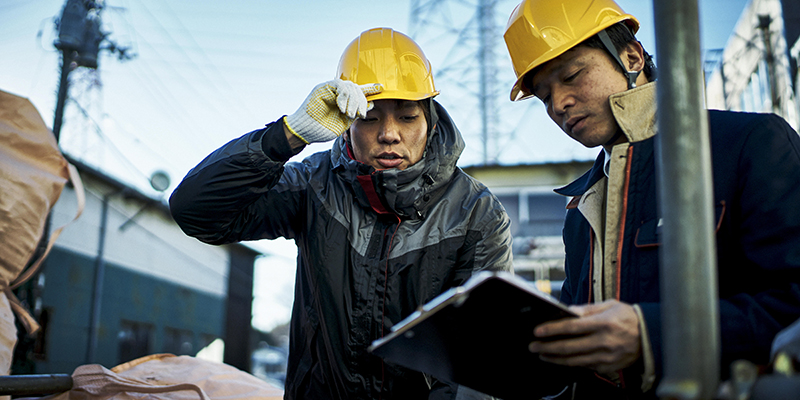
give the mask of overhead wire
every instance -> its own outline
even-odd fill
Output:
[[[163,2],[162,5],[169,11],[180,28],[186,35],[195,48],[205,60],[208,64],[209,68],[218,76],[218,79],[214,79],[208,78],[207,80],[218,92],[224,96],[230,92],[222,90],[215,84],[219,82],[225,85],[232,92],[233,88],[222,73],[218,69],[213,61],[207,54],[202,46],[201,47],[192,34],[186,27],[170,6],[168,2]],[[229,101],[231,100],[243,109],[247,110],[249,108],[247,104],[243,102],[236,96],[227,96]],[[189,55],[184,52],[188,58],[192,58]],[[202,69],[198,68],[199,72],[203,73]]]
[[[192,101],[198,101],[207,105],[209,109],[224,117],[224,112],[216,107],[214,103],[208,101],[205,96],[198,92],[193,84],[184,78],[184,74],[177,70],[155,46],[145,39],[145,35],[140,34],[134,24],[131,24],[130,28],[145,45],[151,50],[151,54],[164,61],[164,68],[171,72],[177,79],[171,82],[168,86],[160,79],[159,75],[151,70],[148,70],[147,78],[157,82],[157,85],[151,86],[157,89],[157,94],[154,98],[162,101],[161,104],[169,109],[181,111],[172,115],[176,116],[180,115],[186,124],[190,126],[195,125],[195,129],[191,130],[193,134],[205,135],[206,139],[213,142],[213,138],[202,126],[196,125],[191,117],[191,114],[181,105],[189,99],[179,99],[170,91],[166,89],[172,85],[179,84],[189,92],[194,94]],[[158,20],[140,0],[139,2],[148,17],[159,26],[161,31],[173,42],[175,42],[168,32]],[[151,67],[139,57],[134,64],[135,68],[149,69]],[[190,63],[195,64],[190,58]],[[208,82],[203,82],[204,85]]]
[[[137,165],[130,160],[113,142],[103,131],[101,127],[84,107],[77,101],[75,97],[70,96],[69,103],[75,106],[78,111],[83,115],[85,119],[89,121],[94,128],[95,132],[100,140],[105,143],[108,147],[126,163],[129,168],[130,168],[146,181],[150,179],[147,174],[140,170]]]
[[[226,102],[230,102],[232,97],[226,95],[225,91],[220,90],[216,83],[220,80],[230,86],[221,73],[217,78],[211,78],[186,51],[186,46],[180,44],[159,19],[145,4],[142,0],[137,1],[155,24],[156,22],[161,31],[168,40],[173,43],[175,50],[187,60],[189,65],[201,76],[204,87],[212,88],[221,98],[225,98]],[[182,29],[191,42],[195,45],[197,50],[205,56],[213,70],[219,72],[213,66],[213,62],[207,57],[191,34],[185,27],[180,20],[168,6],[167,3],[161,3],[167,10]],[[224,118],[231,113],[218,108],[216,102],[211,102],[204,98],[202,98],[207,105],[217,113],[220,117]],[[184,80],[183,81],[190,90],[200,95],[194,88],[196,86]],[[182,74],[177,74],[182,77]],[[172,65],[166,64],[170,67]],[[179,71],[172,69],[176,72]]]

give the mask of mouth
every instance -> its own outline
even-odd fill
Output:
[[[403,162],[403,158],[399,154],[395,153],[380,153],[375,159],[378,164],[384,168],[395,168],[399,166]]]
[[[576,130],[580,130],[585,124],[583,123],[587,117],[585,116],[575,116],[568,119],[565,124],[565,131],[569,133],[575,133]]]

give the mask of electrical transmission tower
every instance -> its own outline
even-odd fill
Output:
[[[513,74],[500,73],[511,69],[502,36],[506,21],[518,0],[411,0],[410,35],[420,44],[433,64],[435,82],[438,88],[443,89],[441,97],[446,100],[446,107],[452,114],[467,141],[479,139],[481,144],[480,164],[487,165],[497,163],[505,146],[513,136],[513,129],[505,132],[499,121],[509,121],[498,105],[500,101],[508,101],[508,92],[513,82]]]

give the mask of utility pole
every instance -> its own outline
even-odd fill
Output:
[[[56,19],[56,27],[59,33],[58,39],[53,44],[62,54],[60,77],[57,102],[53,126],[53,131],[56,141],[59,141],[64,109],[68,95],[70,72],[79,66],[85,66],[91,68],[97,68],[97,57],[100,43],[104,37],[100,30],[99,11],[101,7],[98,2],[86,0],[67,0],[62,11],[60,18]],[[27,269],[45,253],[50,236],[51,217],[49,213],[44,224],[42,235],[35,251],[25,268]],[[20,299],[27,299],[35,296],[31,284],[37,279],[33,279],[14,290]],[[26,353],[33,351],[33,343],[20,340],[17,344],[17,352]],[[34,316],[37,320],[40,316],[34,312]]]
[[[57,142],[59,141],[63,118],[69,87],[69,76],[72,71],[80,66],[96,69],[98,65],[99,46],[105,36],[100,29],[101,24],[100,17],[101,4],[88,0],[66,0],[61,16],[56,22],[59,33],[58,39],[53,44],[61,53],[61,70],[56,108],[53,126],[53,132]],[[96,267],[91,316],[89,331],[89,343],[87,353],[87,363],[93,362],[97,327],[95,315],[97,313],[96,300],[98,274],[102,279],[102,268]],[[48,214],[42,241],[46,243],[49,233],[50,217]],[[104,228],[105,220],[101,229],[101,242],[104,238]],[[102,264],[102,250],[98,255],[99,264]],[[105,200],[102,206],[107,207]]]
[[[57,23],[59,37],[53,44],[62,53],[61,75],[59,83],[58,95],[53,126],[53,132],[58,142],[63,119],[63,114],[69,88],[69,75],[72,70],[80,66],[97,69],[98,65],[98,55],[101,43],[106,36],[100,29],[101,24],[100,13],[102,6],[100,2],[89,0],[67,0]]]
[[[58,142],[70,84],[69,74],[78,67],[84,67],[96,70],[98,66],[99,53],[104,40],[108,43],[103,49],[117,54],[120,60],[131,59],[126,47],[121,47],[107,39],[107,34],[101,30],[101,19],[100,14],[103,8],[103,0],[66,0],[61,16],[56,22],[59,35],[53,46],[61,52],[61,70],[56,108],[53,126],[53,132]],[[108,204],[110,195],[104,195],[103,200],[102,217],[94,277],[86,358],[87,363],[96,362],[97,343],[100,320],[100,306],[102,302],[103,282],[105,264],[103,258]],[[43,237],[41,243],[46,243],[49,233],[50,217],[48,216]]]

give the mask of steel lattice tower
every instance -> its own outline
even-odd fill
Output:
[[[447,99],[446,106],[453,116],[467,141],[479,139],[481,144],[480,164],[497,164],[505,144],[513,137],[513,130],[505,131],[499,121],[510,121],[503,114],[503,107],[497,107],[500,101],[508,101],[507,89],[511,86],[513,74],[500,74],[501,68],[511,69],[502,36],[507,17],[518,1],[513,0],[411,0],[409,35],[422,46],[433,65],[436,86],[444,89],[441,97]]]

